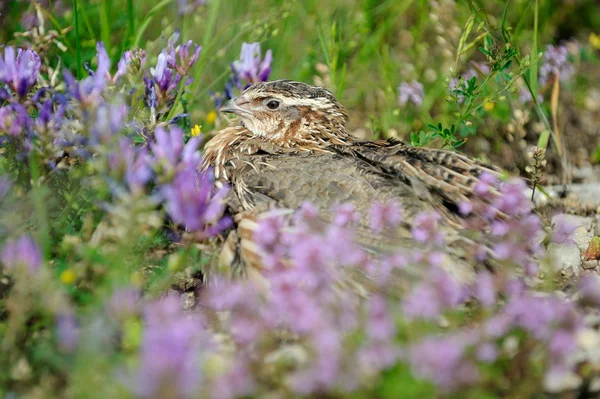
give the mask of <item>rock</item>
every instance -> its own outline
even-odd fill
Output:
[[[592,237],[592,236],[588,229],[582,226],[576,229],[573,233],[572,238],[575,242],[578,249],[582,252],[586,250]]]
[[[585,328],[580,331],[576,337],[578,346],[585,350],[591,350],[597,348],[600,344],[600,334],[597,330],[590,328]]]
[[[581,263],[581,267],[586,270],[590,270],[598,268],[599,264],[600,263],[596,260],[586,260]]]
[[[581,184],[559,185],[554,186],[550,187],[551,191],[560,193],[565,192],[565,188],[567,193],[573,195],[583,202],[591,202],[595,204],[600,204],[600,183],[590,183],[586,184]]]
[[[548,248],[548,253],[551,258],[555,260],[557,268],[557,270],[563,270],[566,276],[579,275],[581,263],[580,249],[574,244],[551,244]]]

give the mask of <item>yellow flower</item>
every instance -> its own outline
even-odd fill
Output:
[[[65,284],[70,285],[74,283],[76,278],[75,273],[70,269],[65,269],[60,275],[60,280]]]
[[[592,32],[589,36],[589,42],[592,47],[596,49],[600,49],[600,35],[597,34]]]
[[[191,135],[195,137],[200,135],[202,126],[200,126],[197,124],[195,124],[193,128],[191,130]]]
[[[212,124],[215,122],[217,115],[215,111],[214,110],[210,112],[209,112],[206,117],[206,122],[210,124]]]
[[[493,102],[485,102],[483,106],[484,110],[489,112],[490,111],[494,109],[495,105]]]

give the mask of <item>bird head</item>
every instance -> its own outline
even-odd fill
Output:
[[[229,101],[220,108],[221,112],[233,113],[238,116],[241,124],[253,135],[278,144],[289,146],[309,140],[322,144],[339,144],[347,138],[345,127],[347,120],[347,115],[344,109],[331,92],[323,88],[287,80],[279,80],[259,83],[249,87],[239,96]]]

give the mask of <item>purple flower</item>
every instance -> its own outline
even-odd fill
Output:
[[[145,64],[146,60],[146,54],[144,50],[129,50],[124,52],[121,58],[118,63],[118,68],[116,73],[112,78],[112,82],[114,83],[122,76],[128,73],[128,72],[134,74],[141,70]]]
[[[480,304],[485,307],[489,307],[493,306],[496,302],[496,298],[497,290],[494,283],[494,278],[492,274],[486,271],[478,272],[475,283],[472,289],[473,294]]]
[[[112,104],[102,103],[97,108],[94,122],[91,128],[91,135],[95,143],[100,144],[107,144],[117,133],[123,129],[124,121],[128,113],[128,107],[124,104]]]
[[[453,308],[463,302],[465,290],[460,283],[441,268],[432,266],[427,272],[424,280],[413,287],[403,299],[402,304],[402,308],[404,313],[407,318],[418,318],[426,320],[432,320],[438,317],[442,311]]]
[[[127,184],[132,193],[137,194],[141,194],[144,190],[144,188],[153,176],[153,172],[151,166],[151,157],[149,156],[147,148],[136,146],[127,139],[122,137],[119,142],[119,151],[111,152],[108,157],[110,170],[117,173],[119,177],[122,177]]]
[[[261,62],[261,48],[260,43],[256,42],[252,43],[243,43],[240,58],[238,61],[234,61],[232,65],[234,76],[239,77],[246,81],[247,85],[267,81],[271,71],[271,65],[273,58],[271,49],[266,51],[264,59]]]
[[[169,48],[164,50],[159,54],[155,68],[150,68],[153,79],[163,96],[171,94],[180,81],[185,72],[182,71],[178,72],[175,68],[177,67],[175,57],[175,49],[172,48],[172,44],[169,44]]]
[[[456,98],[458,103],[461,104],[465,101],[465,97],[460,91],[464,90],[464,83],[461,84],[461,82],[459,78],[451,78],[449,82],[449,86],[448,87],[450,91]]]
[[[251,366],[246,358],[241,356],[236,358],[227,371],[219,375],[212,384],[211,397],[217,399],[232,399],[251,396],[255,388],[255,383],[251,374]]]
[[[411,231],[413,238],[420,243],[428,243],[435,246],[443,244],[443,236],[438,230],[438,222],[440,218],[439,214],[432,212],[420,212],[415,218]]]
[[[212,236],[229,227],[231,219],[223,216],[225,205],[224,199],[228,191],[228,187],[223,187],[213,194],[213,185],[212,178],[206,173],[198,172],[194,167],[188,167],[177,172],[172,183],[163,186],[161,191],[166,203],[167,212],[175,222],[184,226],[190,231],[201,233],[208,236]]]
[[[4,176],[0,176],[0,204],[2,201],[6,196],[12,187],[12,183],[8,177]]]
[[[177,0],[179,14],[182,15],[192,14],[200,7],[206,4],[206,0]]]
[[[84,104],[96,104],[102,101],[102,95],[110,78],[110,59],[102,42],[98,42],[96,47],[97,49],[97,68],[95,72],[89,72],[93,74],[78,82],[69,71],[65,70],[64,76],[68,91],[73,98]]]
[[[581,277],[578,282],[578,288],[581,296],[581,300],[592,305],[596,306],[600,306],[600,277],[593,273],[589,273]]]
[[[153,154],[153,163],[155,168],[159,173],[167,178],[172,177],[177,169],[196,168],[201,160],[201,156],[198,148],[201,142],[201,137],[192,137],[184,146],[184,133],[182,129],[176,126],[172,126],[168,131],[162,127],[156,128],[154,133],[155,141],[149,144]]]
[[[545,340],[551,338],[553,327],[558,326],[562,324],[571,325],[575,316],[575,311],[573,306],[567,302],[558,298],[549,296],[535,296],[530,293],[524,293],[521,295],[511,297],[504,309],[505,314],[512,319],[513,323],[529,332],[537,339],[541,339]]]
[[[391,312],[388,310],[386,302],[384,298],[380,296],[374,296],[368,300],[368,307],[366,327],[366,332],[368,337],[373,340],[378,340],[382,341],[391,339],[394,337],[396,329],[394,321],[391,317]]]
[[[333,224],[343,227],[345,226],[349,226],[359,221],[360,215],[356,211],[353,205],[349,203],[346,203],[335,206],[332,210],[334,213],[333,220]]]
[[[432,381],[444,389],[451,390],[455,390],[464,385],[474,384],[478,378],[478,370],[475,364],[467,358],[466,353],[468,347],[473,344],[472,338],[467,335],[459,334],[437,337],[429,337],[414,345],[410,349],[409,358],[412,369],[416,376]]]
[[[5,132],[14,137],[20,136],[24,129],[30,125],[31,121],[24,107],[21,104],[15,103],[0,108],[0,131]]]
[[[474,188],[474,192],[477,196],[486,198],[490,194],[492,190],[498,183],[498,179],[490,173],[483,172],[480,177]]]
[[[525,196],[525,192],[527,186],[524,180],[516,178],[503,183],[500,188],[501,196],[497,197],[493,205],[500,211],[511,216],[521,216],[529,213],[533,206],[530,200]]]
[[[182,70],[186,72],[190,70],[197,60],[202,47],[197,45],[190,40],[185,44],[179,45],[176,49],[179,59]],[[191,54],[189,53],[191,49]]]
[[[398,88],[398,100],[399,104],[403,106],[407,104],[408,102],[412,102],[415,106],[420,106],[423,104],[424,96],[424,90],[423,86],[420,82],[416,81],[412,81],[410,82],[402,82]]]
[[[202,321],[195,314],[186,314],[181,311],[178,296],[168,296],[162,300],[147,305],[144,311],[144,317],[146,325],[143,336],[140,357],[140,364],[136,381],[136,389],[138,396],[150,398],[158,397],[181,398],[191,398],[201,386],[202,380],[197,356],[207,343],[203,336],[204,328]]]
[[[0,259],[5,267],[10,270],[20,266],[24,267],[29,271],[33,273],[37,272],[41,268],[42,262],[42,255],[37,245],[29,235],[24,235],[17,239],[6,241],[0,253]]]
[[[577,228],[577,226],[570,222],[568,220],[564,215],[560,215],[553,219],[554,224],[554,228],[552,232],[551,238],[553,243],[560,244],[564,244],[575,243],[572,237],[573,233]]]
[[[139,309],[139,304],[141,296],[141,292],[138,288],[128,287],[115,290],[106,305],[107,310],[110,315],[115,318],[121,320],[137,313]]]
[[[477,347],[476,353],[477,359],[483,362],[488,363],[494,362],[498,356],[498,351],[495,345],[491,343],[484,343]]]
[[[532,101],[533,100],[533,96],[532,96],[530,91],[527,87],[523,86],[521,87],[520,87],[518,92],[519,96],[519,99],[522,104],[525,104]],[[542,103],[544,99],[543,95],[538,93],[537,98],[538,103]]]
[[[476,77],[481,75],[485,76],[489,74],[490,70],[489,66],[483,62],[479,62],[471,61],[471,68],[470,68],[462,75],[465,80],[469,80],[473,77]]]
[[[65,352],[72,352],[76,349],[79,342],[79,336],[80,334],[78,322],[74,314],[70,313],[67,313],[56,316],[56,331],[58,343],[61,350]]]
[[[376,231],[381,231],[384,227],[395,228],[400,224],[402,220],[401,211],[398,204],[393,201],[384,204],[377,202],[370,208],[370,224],[372,229]]]
[[[39,74],[41,63],[40,57],[36,52],[29,50],[23,50],[19,49],[15,58],[15,47],[9,46],[5,48],[4,57],[0,54],[0,81],[8,84],[19,97],[24,97],[30,89],[35,83]]]
[[[558,77],[562,80],[569,80],[573,75],[575,70],[572,64],[568,60],[568,52],[567,47],[563,45],[557,46],[547,45],[543,58],[543,63],[540,69],[540,73],[539,80],[541,85],[545,85],[550,82],[553,77]]]
[[[392,366],[398,359],[400,352],[396,346],[389,342],[369,342],[360,348],[357,354],[358,360],[364,370],[368,373],[372,373],[383,369]]]

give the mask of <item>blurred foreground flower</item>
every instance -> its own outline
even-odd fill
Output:
[[[42,263],[42,256],[38,247],[31,237],[28,234],[17,239],[7,241],[4,245],[0,254],[0,259],[5,267],[9,270],[14,269],[20,266],[25,267],[29,272],[34,273],[40,270]]]
[[[407,104],[408,102],[412,102],[415,106],[420,106],[423,104],[424,96],[424,90],[423,86],[420,82],[416,81],[412,81],[410,82],[402,82],[398,88],[398,100],[399,104],[403,106]]]
[[[184,226],[190,231],[200,233],[204,236],[212,236],[229,227],[232,221],[229,217],[222,217],[225,207],[224,198],[228,191],[228,187],[223,187],[213,194],[213,180],[207,173],[198,172],[195,167],[189,167],[177,172],[172,183],[164,186],[162,192],[166,201],[166,210],[175,222]]]
[[[150,398],[192,398],[202,385],[202,374],[200,370],[199,356],[208,344],[204,332],[204,326],[197,314],[186,314],[181,310],[178,297],[171,295],[161,300],[148,304],[144,310],[145,327],[143,337],[140,358],[140,364],[135,383],[135,390],[141,397]]]
[[[543,86],[549,83],[554,78],[559,78],[561,81],[570,79],[573,75],[575,71],[574,65],[568,61],[568,48],[564,45],[555,46],[551,45],[548,45],[543,56],[543,63],[540,69],[540,73],[539,80],[541,85]]]

